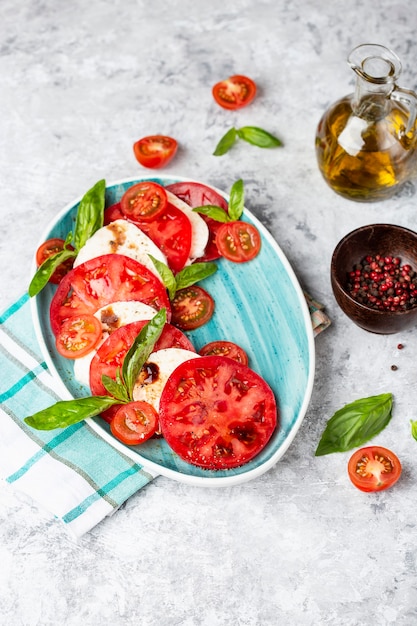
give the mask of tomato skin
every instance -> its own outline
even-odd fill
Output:
[[[151,181],[144,181],[133,185],[126,190],[120,201],[120,207],[123,214],[129,219],[148,221],[153,219],[160,214],[166,209],[168,201],[165,189],[160,185]]]
[[[138,445],[146,441],[155,434],[159,425],[158,415],[153,406],[146,402],[142,401],[135,401],[119,407],[110,423],[110,430],[115,437],[127,445]]]
[[[231,110],[235,110],[243,107],[251,103],[255,97],[257,89],[254,81],[246,76],[240,75],[234,75],[225,80],[219,82],[214,85],[212,89],[213,96],[217,104],[226,109]]]
[[[91,352],[101,339],[102,335],[102,327],[100,322],[94,315],[88,314],[83,314],[70,317],[61,325],[59,332],[56,337],[56,347],[58,352],[63,356],[70,359],[74,359],[79,358]]]
[[[51,238],[40,245],[36,253],[36,263],[38,267],[49,257],[63,250],[65,242],[63,239],[57,238]],[[58,284],[61,280],[72,268],[74,260],[72,258],[65,261],[60,265],[57,268],[48,281],[54,284]],[[73,246],[68,246],[68,249],[74,250]]]
[[[378,446],[369,446],[357,450],[351,457],[348,463],[348,471],[349,477],[355,487],[364,492],[371,492],[380,491],[388,488],[395,484],[401,475],[402,469],[401,463],[396,455],[388,449]]]
[[[233,342],[218,340],[207,344],[200,349],[198,353],[202,356],[219,355],[228,357],[244,365],[248,365],[248,357],[245,351],[239,346]]]
[[[183,330],[193,330],[201,326],[210,320],[214,312],[215,305],[212,296],[198,285],[192,285],[192,286],[178,290],[174,298],[171,302],[172,323],[179,328]]]
[[[203,356],[197,359],[190,359],[176,368],[168,380],[161,394],[159,419],[162,433],[168,444],[184,461],[200,467],[215,470],[235,468],[246,463],[256,456],[266,446],[277,426],[278,418],[278,411],[272,390],[258,374],[246,366],[226,357],[218,356]]]
[[[153,135],[151,136],[146,136],[135,142],[133,148],[136,159],[143,167],[154,169],[162,167],[168,164],[173,158],[177,152],[178,144],[176,140],[170,137],[162,135]]]
[[[216,244],[221,256],[230,261],[238,263],[247,262],[256,257],[260,250],[261,246],[261,238],[258,230],[254,225],[240,220],[221,224],[217,232],[216,239]]]

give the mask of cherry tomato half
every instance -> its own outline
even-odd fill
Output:
[[[232,342],[222,340],[219,340],[208,343],[199,350],[199,354],[202,356],[219,355],[228,357],[242,364],[247,365],[248,363],[248,357],[244,349]]]
[[[239,75],[235,75],[214,85],[212,89],[213,96],[218,105],[226,109],[233,110],[238,109],[247,105],[253,100],[256,94],[256,85],[254,81],[246,76]]]
[[[209,321],[213,314],[214,310],[214,299],[203,289],[197,285],[177,290],[174,298],[171,302],[172,324],[183,330],[192,330],[197,328]]]
[[[147,402],[143,401],[136,401],[120,406],[111,421],[110,428],[113,435],[122,442],[128,445],[138,445],[149,439],[156,433],[159,423],[158,415],[153,406]]]
[[[52,238],[40,245],[36,253],[36,263],[38,267],[49,257],[62,251],[64,247],[64,240],[59,238]],[[75,259],[71,258],[59,265],[48,281],[54,284],[58,284],[61,280],[72,268],[74,260]],[[69,249],[73,250],[73,246],[68,246]]]
[[[70,359],[80,358],[91,351],[98,343],[102,336],[102,329],[101,322],[92,314],[85,313],[81,315],[74,315],[63,322],[56,337],[56,347],[59,353],[63,356]]]
[[[381,491],[393,485],[399,479],[402,469],[400,461],[394,453],[385,448],[377,446],[369,446],[358,450],[353,454],[348,463],[348,474],[353,484],[362,491],[367,492]]]
[[[176,154],[178,145],[176,140],[170,137],[161,135],[155,135],[142,138],[136,142],[133,147],[134,153],[137,160],[142,166],[149,168],[159,168],[167,164]]]
[[[148,181],[144,181],[130,186],[120,200],[120,205],[122,213],[129,219],[146,221],[151,220],[160,214],[166,209],[168,202],[166,191],[162,186],[154,182]]]
[[[259,253],[261,246],[261,240],[259,232],[255,226],[249,223],[241,221],[235,221],[233,222],[223,223],[219,228],[216,235],[216,245],[221,255],[228,260],[239,263],[250,261]]]

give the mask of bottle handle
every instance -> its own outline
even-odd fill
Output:
[[[408,122],[404,134],[409,134],[411,131],[415,132],[414,126],[416,121],[417,113],[417,95],[411,90],[401,88],[396,85],[390,95],[391,98],[404,105],[408,109],[409,113]]]

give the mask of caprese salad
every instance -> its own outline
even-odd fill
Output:
[[[98,414],[109,423],[112,434],[127,445],[138,445],[153,437],[162,437],[181,459],[199,467],[216,470],[237,467],[249,461],[265,447],[278,425],[278,410],[274,394],[265,380],[248,365],[248,356],[243,349],[225,338],[211,342],[197,352],[187,333],[207,322],[214,314],[215,304],[209,293],[196,283],[217,271],[215,260],[222,257],[238,263],[251,260],[260,251],[261,239],[255,226],[240,220],[243,210],[243,181],[237,181],[231,189],[229,204],[212,189],[198,183],[177,183],[164,187],[150,180],[131,185],[116,204],[105,207],[105,181],[100,181],[81,199],[73,232],[64,240],[49,240],[37,252],[38,269],[29,287],[30,296],[36,295],[48,281],[58,284],[50,305],[50,322],[59,354],[73,360],[75,378],[92,391],[89,397],[60,402],[24,419],[31,426],[38,429],[61,428]]]

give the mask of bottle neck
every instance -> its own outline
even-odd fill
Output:
[[[386,116],[391,106],[390,96],[395,86],[393,83],[381,84],[374,83],[358,75],[357,79],[355,92],[352,101],[352,108],[355,115],[369,121],[376,121]]]

